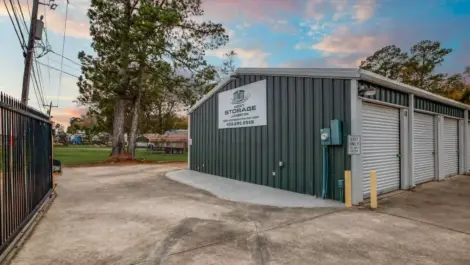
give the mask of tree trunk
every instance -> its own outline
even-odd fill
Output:
[[[122,153],[124,149],[125,144],[124,143],[124,127],[125,115],[126,101],[123,99],[118,97],[116,101],[113,123],[112,148],[112,157],[119,157]]]
[[[129,141],[129,151],[133,160],[135,157],[136,142],[138,127],[139,119],[140,105],[142,94],[140,88],[137,92],[136,98],[133,104],[132,122],[131,125]]]
[[[125,148],[124,133],[125,114],[126,108],[126,100],[122,96],[125,92],[129,85],[129,75],[128,70],[129,62],[130,38],[129,38],[132,15],[132,9],[130,0],[126,0],[124,4],[125,12],[125,27],[123,36],[121,42],[121,51],[119,89],[119,90],[114,111],[113,124],[112,147],[112,157],[119,157],[123,152]]]

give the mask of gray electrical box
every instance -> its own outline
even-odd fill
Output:
[[[343,132],[342,127],[342,121],[338,120],[332,120],[330,121],[331,131],[331,145],[342,145]]]
[[[330,128],[324,128],[322,129],[321,130],[321,135],[320,133],[321,139],[321,145],[331,145],[331,137]]]
[[[35,33],[35,37],[34,35],[35,40],[42,40],[42,36],[44,27],[44,22],[41,20],[37,20],[35,26],[36,24]]]

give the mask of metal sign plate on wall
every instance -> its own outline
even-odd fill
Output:
[[[262,80],[257,82],[224,92],[218,94],[218,129],[245,127],[260,126],[267,125],[266,102],[266,80]]]
[[[348,135],[348,155],[360,155],[361,153],[361,137],[359,136]]]

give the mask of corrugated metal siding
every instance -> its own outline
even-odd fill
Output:
[[[359,81],[359,87],[361,84],[368,85],[375,88],[376,90],[376,95],[372,96],[363,96],[366,98],[372,99],[380,101],[398,105],[405,106],[409,106],[408,95],[408,94],[381,86],[364,81]]]
[[[300,77],[242,75],[220,90],[225,91],[263,79],[267,79],[267,126],[225,129],[217,129],[217,93],[191,113],[191,169],[206,173],[312,195],[321,195],[322,163],[322,151],[320,143],[320,129],[330,127],[330,119],[343,120],[343,146],[329,146],[329,170],[328,197],[339,200],[338,180],[344,178],[344,170],[350,170],[350,158],[347,154],[347,136],[350,131],[350,80],[306,78]],[[284,163],[283,168],[279,167],[280,160]]]
[[[464,116],[464,110],[454,107],[422,98],[418,97],[415,96],[414,103],[415,110],[416,109],[418,109],[432,112],[459,118],[463,118]]]

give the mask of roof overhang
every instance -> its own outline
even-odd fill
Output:
[[[463,109],[470,109],[470,106],[444,97],[406,84],[387,78],[369,71],[360,69],[359,71],[360,75],[360,79],[366,81],[389,88],[395,90],[410,94],[413,94],[422,98],[442,103],[448,105]]]
[[[310,77],[332,78],[355,79],[360,78],[359,72],[357,68],[237,68],[231,75],[231,76],[224,79],[213,89],[197,102],[188,110],[188,114],[192,112],[209,99],[212,95],[216,93],[222,88],[228,84],[231,80],[236,78],[239,75],[251,74],[252,75],[266,75],[287,76]]]
[[[463,109],[470,109],[470,106],[444,97],[388,78],[382,76],[369,71],[356,68],[238,68],[233,72],[231,76],[224,79],[213,89],[197,102],[188,111],[188,115],[196,109],[216,93],[239,75],[263,75],[286,76],[310,77],[325,78],[358,79],[366,81],[392,89],[406,93],[413,94],[420,97]]]

